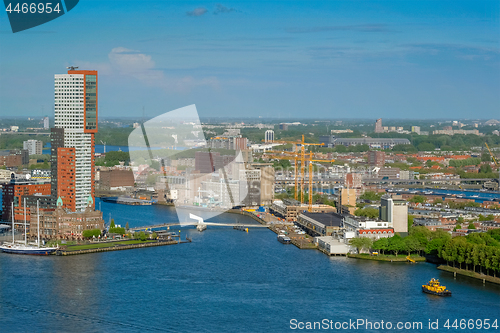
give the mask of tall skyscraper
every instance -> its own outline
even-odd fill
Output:
[[[60,196],[64,207],[74,211],[84,211],[91,199],[93,208],[95,203],[94,189],[94,161],[95,143],[94,136],[98,129],[98,110],[97,106],[98,92],[98,78],[97,71],[89,70],[77,70],[71,69],[65,74],[55,74],[55,128],[51,129],[52,196],[57,200]]]
[[[49,117],[47,116],[46,115],[43,119],[44,129],[49,129]]]
[[[377,133],[383,133],[384,131],[382,124],[382,118],[378,118],[380,119],[377,119],[375,124],[375,128],[374,132]]]

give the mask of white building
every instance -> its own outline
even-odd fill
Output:
[[[266,130],[265,135],[265,141],[266,143],[273,142],[274,140],[274,131],[272,130]]]
[[[42,154],[43,142],[39,140],[28,140],[23,142],[23,149],[28,150],[29,155],[40,155]]]
[[[97,131],[97,71],[83,70],[69,70],[67,74],[55,74],[55,128],[63,128],[63,146],[57,148],[74,148],[74,167],[70,167],[70,174],[74,171],[74,188],[64,188],[58,184],[57,196],[62,198],[65,205],[77,211],[85,211],[90,195],[94,201],[94,135]],[[61,178],[63,173],[69,171],[61,169],[53,177]],[[66,193],[65,197],[61,196]]]
[[[394,232],[408,233],[408,208],[406,200],[403,200],[401,196],[397,195],[392,195],[387,194],[381,197],[381,204],[379,214],[380,219],[388,222],[390,227],[394,228]]]
[[[47,116],[43,118],[44,129],[49,129],[49,116],[48,118]]]

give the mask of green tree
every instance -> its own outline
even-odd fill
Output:
[[[489,154],[490,153],[482,153],[481,157],[481,161],[484,162],[491,162],[491,158]]]
[[[473,223],[474,222],[470,222],[468,226],[468,229],[476,229],[476,228]]]
[[[440,238],[435,238],[430,241],[425,248],[425,253],[433,255],[440,255],[441,251],[446,243],[448,241],[447,240]]]
[[[399,252],[404,250],[404,243],[401,237],[397,234],[395,235],[389,239],[389,243],[388,250],[394,252],[395,255],[397,256]]]
[[[110,228],[115,228],[115,224],[114,219],[111,219],[110,226]]]
[[[461,216],[457,218],[457,223],[463,223],[464,222],[464,218]]]
[[[92,238],[96,237],[96,238],[101,235],[101,230],[99,229],[91,229],[89,230],[85,230],[82,232],[82,236],[85,238]]]
[[[426,197],[424,196],[418,195],[416,195],[412,197],[409,201],[415,203],[421,203],[421,204],[426,202]]]
[[[153,232],[151,236],[151,238],[156,240],[158,237],[156,233],[157,232]]]
[[[127,220],[125,228],[127,230],[129,230],[129,223]]]
[[[412,227],[414,222],[414,216],[410,214],[408,216],[408,229],[409,231]]]
[[[419,242],[418,251],[421,252],[425,250],[427,245],[430,241],[432,237],[432,233],[430,230],[423,226],[418,226],[416,227],[412,227],[409,231],[409,235],[415,238]]]
[[[352,238],[349,243],[350,245],[355,247],[357,250],[358,254],[365,248],[369,249],[371,246],[373,244],[371,239],[366,237],[358,237],[356,238]]]
[[[365,200],[376,201],[380,200],[383,193],[376,193],[373,191],[367,191],[361,195],[360,198],[361,199]]]
[[[424,143],[420,143],[417,147],[419,151],[431,151],[435,150],[435,145],[431,143],[427,142],[422,142]]]
[[[125,228],[121,227],[117,227],[111,228],[110,226],[109,233],[114,233],[122,235],[126,234],[125,233]]]
[[[357,216],[364,216],[370,218],[376,218],[379,216],[379,212],[378,209],[370,207],[365,207],[367,208],[360,208],[356,210],[355,210],[354,214]]]
[[[348,151],[347,147],[346,147],[343,145],[336,145],[335,147],[335,151],[339,153],[344,153]]]
[[[385,251],[388,250],[389,243],[389,239],[384,237],[385,238],[381,238],[374,242],[372,246],[373,248],[382,252],[383,255]]]
[[[403,246],[405,251],[410,255],[411,252],[414,252],[419,250],[421,245],[420,243],[415,237],[411,236],[408,236],[403,239],[404,246],[403,244]]]

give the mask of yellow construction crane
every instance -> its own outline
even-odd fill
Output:
[[[305,157],[305,146],[318,145],[320,146],[325,144],[310,143],[306,143],[303,134],[301,142],[300,140],[294,141],[276,140],[270,141],[273,143],[278,143],[291,144],[295,145],[294,151],[298,154],[298,146],[301,145],[301,158],[297,159],[294,159],[295,181],[295,200],[299,199],[298,198],[298,179],[297,175],[298,171],[298,161],[301,160],[301,196],[303,199],[303,185]],[[269,153],[290,153],[288,152],[279,152],[273,151]]]
[[[298,198],[298,186],[297,181],[298,179],[297,174],[298,170],[297,165],[300,159],[301,165],[301,182],[300,186],[301,190],[301,201],[303,204],[304,190],[304,183],[303,183],[305,171],[305,146],[311,146],[315,145],[320,146],[324,145],[323,143],[319,144],[320,143],[306,143],[305,140],[304,135],[302,135],[302,141],[286,141],[280,140],[272,141],[272,143],[287,143],[295,145],[295,153],[299,153],[297,147],[301,145],[300,158],[294,158],[295,176],[295,200],[299,199]],[[328,162],[326,159],[322,162]],[[278,152],[281,153],[288,153],[286,152]],[[277,151],[272,153],[278,153]]]
[[[308,176],[309,184],[309,202],[308,211],[312,211],[312,187],[313,177],[312,166],[312,162],[328,162],[332,163],[336,160],[325,160],[313,159],[313,153],[311,152],[309,153],[309,157],[307,158],[301,154],[289,152],[273,152],[276,153],[285,154],[285,156],[281,155],[270,155],[271,158],[287,160],[294,160],[296,166],[299,159],[301,162],[301,203],[305,202],[304,201],[304,185],[303,187],[305,177],[304,172],[305,162],[309,162],[309,178]],[[296,183],[295,192],[295,199],[297,200],[298,193],[297,182],[297,167],[295,170],[295,185]]]
[[[485,141],[485,145],[488,150],[491,157],[495,165],[496,166],[498,167],[499,166],[496,160],[489,147],[487,143]]]
[[[297,165],[297,161],[295,158],[294,162],[295,180],[295,200],[299,199],[298,198],[298,191],[297,193],[298,184],[297,169],[298,171]],[[277,140],[273,140],[272,143],[276,143],[293,144],[295,145],[294,151],[296,151],[297,145],[300,143],[297,141],[291,141]],[[280,152],[276,152],[272,151],[269,153],[282,153]]]

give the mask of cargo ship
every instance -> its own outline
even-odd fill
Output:
[[[422,291],[425,293],[431,294],[439,296],[451,296],[451,291],[447,290],[445,286],[440,285],[440,284],[439,280],[432,278],[426,285],[422,285]]]

